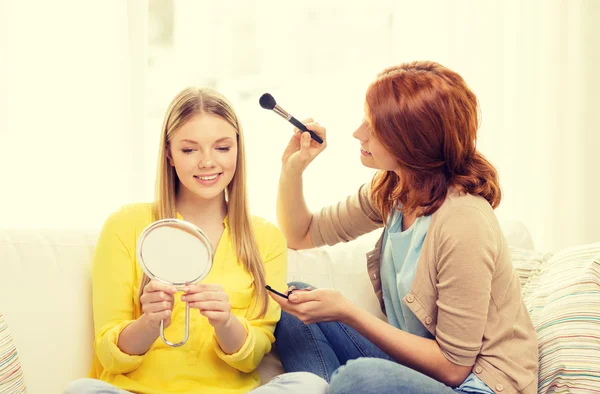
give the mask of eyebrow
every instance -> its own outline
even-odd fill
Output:
[[[180,143],[184,143],[198,144],[198,142],[193,140],[188,139],[184,139],[179,141]],[[230,137],[223,137],[218,139],[214,142],[217,143],[222,142],[228,140],[234,140]]]

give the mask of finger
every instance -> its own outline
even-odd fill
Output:
[[[149,293],[146,293],[142,295],[141,299],[141,303],[151,303],[165,301],[173,302],[174,300],[174,295],[168,293],[162,292],[153,292]]]
[[[283,308],[289,304],[287,299],[276,294],[271,292],[268,292],[268,295]]]
[[[152,292],[162,291],[166,293],[175,294],[177,291],[177,289],[171,285],[166,284],[156,280],[152,280],[145,286],[144,291],[149,293]]]
[[[317,123],[309,123],[304,125],[308,128],[307,129],[312,131],[316,134],[323,138],[326,136],[326,129],[322,126]]]
[[[211,291],[204,291],[206,292],[192,293],[187,293],[181,296],[181,300],[187,302],[215,301],[219,301],[223,302],[229,300],[228,296],[225,292],[219,291],[215,292]]]
[[[303,303],[313,301],[317,301],[319,300],[319,296],[317,291],[304,291],[296,290],[291,294],[289,295],[288,300],[293,303]]]
[[[170,310],[164,310],[166,311],[162,311],[153,313],[148,313],[144,312],[153,320],[156,321],[165,320],[172,316],[172,311]]]
[[[301,151],[305,151],[308,150],[311,144],[311,137],[309,133],[307,132],[303,132],[301,136]]]
[[[171,303],[167,301],[161,301],[163,302],[158,302],[146,304],[142,307],[143,312],[146,313],[155,313],[167,310],[171,310],[172,308],[172,303]]]
[[[190,307],[202,310],[219,311],[226,311],[230,310],[230,304],[228,303],[217,301],[203,301],[199,302],[189,302]]]
[[[225,314],[229,312],[221,312],[205,310],[201,310],[200,313],[206,317],[211,320],[218,320],[223,319],[227,316]]]
[[[217,284],[196,284],[194,285],[187,285],[183,290],[184,293],[196,293],[210,291],[214,292],[223,291],[223,287],[221,285]]]

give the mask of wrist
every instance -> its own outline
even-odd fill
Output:
[[[302,177],[303,173],[307,166],[303,166],[293,165],[289,163],[288,163],[284,165],[283,164],[281,171],[282,178],[283,177],[289,178]]]
[[[230,330],[234,324],[236,319],[235,315],[234,315],[230,310],[228,319],[223,323],[220,325],[215,327],[215,330],[223,332],[224,330],[225,332]]]
[[[142,314],[137,320],[139,324],[140,328],[149,333],[156,333],[158,336],[160,329],[160,321],[156,322],[157,321],[152,321],[146,314]]]
[[[348,302],[348,305],[342,309],[342,315],[339,320],[342,323],[352,327],[355,323],[355,322],[360,320],[363,310],[355,304]]]

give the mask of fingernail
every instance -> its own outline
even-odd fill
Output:
[[[293,294],[291,295],[287,298],[291,301],[295,301],[297,300],[297,296]]]
[[[186,296],[181,296],[181,300],[184,301],[186,300]]]
[[[185,287],[184,286],[183,291],[187,293],[188,291],[189,293],[189,287]]]

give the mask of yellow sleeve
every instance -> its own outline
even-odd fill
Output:
[[[239,351],[233,354],[227,354],[222,351],[215,336],[213,336],[214,347],[218,356],[230,366],[246,373],[253,371],[258,367],[265,354],[269,352],[275,339],[274,335],[275,327],[281,316],[281,308],[271,297],[267,296],[269,301],[265,316],[251,319],[238,316],[238,318],[244,326],[248,334],[245,342]],[[266,283],[277,289],[287,289],[287,245],[284,235],[273,225],[264,240],[269,243],[268,250],[263,259]],[[256,296],[251,303],[250,312],[256,306],[255,310],[259,309]]]
[[[92,267],[93,307],[95,334],[94,350],[97,360],[102,366],[96,366],[112,374],[121,374],[129,372],[137,368],[142,362],[144,356],[133,356],[122,352],[117,345],[120,334],[127,325],[134,321],[134,305],[133,292],[135,276],[135,229],[127,220],[122,210],[111,215],[105,222],[98,239],[94,254]],[[99,368],[95,368],[97,376]]]

